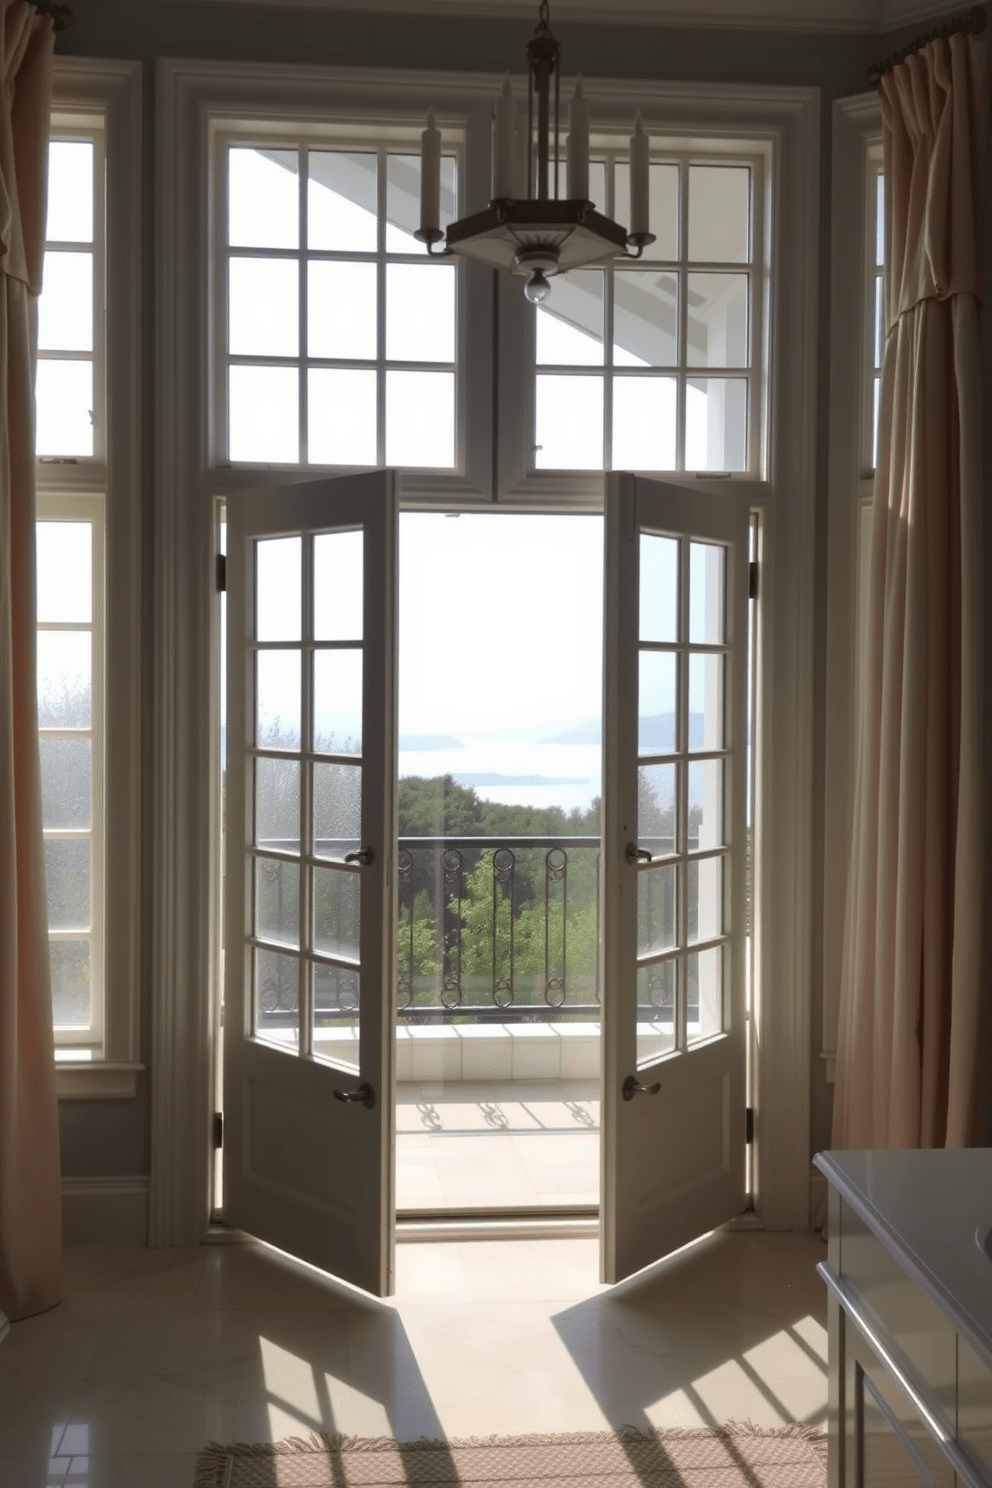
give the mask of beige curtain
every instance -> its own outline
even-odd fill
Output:
[[[0,36],[3,94],[0,100],[0,1309],[12,1320],[51,1307],[60,1300],[60,1181],[40,789],[35,666],[35,525],[33,413],[34,319],[43,236],[45,159],[50,110],[53,42],[51,22],[23,0],[0,0]]]
[[[932,43],[885,76],[881,85],[889,236],[886,337],[867,603],[867,642],[839,1023],[832,1144],[840,1148],[961,1146],[985,1142],[992,1087],[986,1054],[981,922],[984,866],[982,612],[982,391],[977,320],[982,278],[986,146],[989,104],[985,41],[960,35]]]

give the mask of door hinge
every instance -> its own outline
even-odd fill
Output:
[[[222,593],[226,592],[227,586],[227,575],[226,554],[216,554],[216,589],[218,593]]]
[[[758,571],[758,565],[757,561],[749,561],[749,599],[753,600],[758,597],[759,580]]]
[[[223,1148],[223,1126],[224,1124],[222,1112],[215,1112],[213,1116],[213,1144],[216,1149]]]
[[[746,1131],[745,1138],[746,1144],[752,1144],[754,1139],[754,1109],[749,1106],[746,1110]]]

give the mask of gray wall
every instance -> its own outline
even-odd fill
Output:
[[[152,309],[154,116],[155,58],[167,57],[473,71],[522,73],[531,22],[430,17],[380,16],[359,12],[323,12],[310,8],[272,11],[253,5],[176,3],[172,0],[73,0],[75,23],[57,39],[59,55],[136,59],[144,63],[145,156],[142,253],[145,270],[144,319],[144,635],[149,638],[149,664],[145,669],[144,738],[151,738],[151,608],[154,561],[152,549],[152,394],[155,359]],[[868,63],[904,40],[909,33],[871,40],[862,35],[684,29],[555,23],[567,72],[599,77],[816,86],[822,90],[821,262],[818,442],[825,455],[828,387],[830,117],[834,98],[865,91]],[[63,1102],[61,1109],[63,1168],[67,1176],[146,1173],[149,1159],[149,1076],[145,1073],[136,1100],[125,1102]],[[814,925],[811,1152],[829,1144],[830,1095],[820,1058],[820,937]],[[142,1059],[149,1066],[150,913],[152,780],[146,764],[144,799]],[[825,632],[825,562],[818,567],[815,686],[818,719],[822,721]],[[817,537],[819,552],[826,555],[826,461],[818,460]],[[822,756],[816,758],[816,823],[823,819]],[[815,861],[814,906],[820,903],[820,862]]]

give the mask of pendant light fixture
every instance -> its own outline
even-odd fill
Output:
[[[528,47],[529,79],[527,119],[518,123],[508,74],[494,106],[492,196],[488,208],[450,224],[445,232],[440,226],[440,177],[441,137],[431,109],[422,138],[421,177],[421,223],[415,237],[426,244],[429,253],[459,254],[526,278],[525,295],[538,305],[550,295],[549,277],[577,268],[622,258],[639,258],[655,237],[649,230],[649,143],[638,112],[630,145],[630,230],[597,211],[589,196],[589,108],[579,75],[569,112],[565,197],[559,197],[560,121],[560,46],[550,29],[548,0],[541,0],[538,24]]]

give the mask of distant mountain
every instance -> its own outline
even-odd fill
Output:
[[[586,784],[588,777],[549,777],[537,774],[525,775],[515,775],[485,772],[475,773],[453,774],[457,784],[467,787],[496,787],[529,786],[535,787]]]
[[[602,723],[600,718],[593,718],[576,725],[571,729],[559,735],[539,740],[542,745],[600,745],[602,737]]]
[[[444,749],[465,748],[464,742],[450,734],[400,734],[398,741],[399,750],[407,752],[426,752]]]
[[[643,716],[638,719],[639,746],[643,750],[671,751],[674,747],[674,714],[670,712],[656,715]],[[581,745],[600,744],[602,739],[602,725],[600,719],[589,719],[576,725],[571,729],[559,735],[541,740],[543,745]],[[701,746],[704,736],[704,715],[700,713],[689,713],[689,748],[697,748]]]

